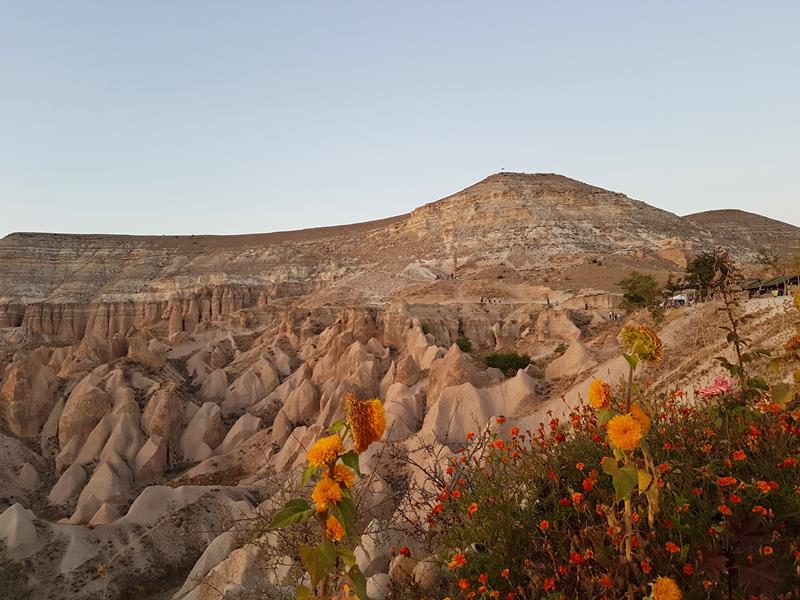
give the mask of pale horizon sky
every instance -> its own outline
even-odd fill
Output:
[[[0,1],[0,237],[14,231],[152,234],[226,234],[275,231],[358,222],[401,214],[455,192],[497,171],[554,172],[618,192],[681,215],[710,209],[739,208],[800,226],[800,199],[794,179],[800,171],[800,35],[800,2],[573,2],[305,3],[174,1],[168,2]]]

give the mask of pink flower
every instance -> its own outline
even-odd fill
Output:
[[[714,379],[713,384],[708,385],[699,389],[698,392],[704,399],[707,399],[720,396],[733,389],[733,381],[728,377],[719,377]]]

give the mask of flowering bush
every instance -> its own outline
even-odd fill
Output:
[[[359,455],[383,435],[386,423],[382,402],[377,399],[361,401],[349,394],[344,400],[347,414],[347,421],[337,422],[331,428],[331,435],[318,439],[306,454],[307,466],[302,477],[303,485],[315,483],[310,495],[313,506],[304,498],[291,498],[273,519],[270,527],[279,528],[316,519],[320,528],[319,543],[315,546],[303,545],[298,548],[298,553],[312,586],[299,585],[296,595],[297,599],[314,598],[351,598],[351,591],[362,600],[367,598],[365,578],[356,562],[354,548],[360,541],[355,531],[356,509],[351,489],[359,470]],[[353,450],[346,450],[348,440],[352,441]]]
[[[640,362],[659,362],[664,348],[655,333],[643,327],[626,327],[620,336],[630,368],[628,378],[617,390],[599,380],[590,384],[589,403],[572,410],[566,423],[554,418],[533,432],[510,429],[510,440],[501,439],[494,427],[472,437],[447,468],[448,478],[429,515],[436,553],[453,573],[450,598],[651,598],[655,600],[677,600],[681,598],[791,598],[800,587],[800,411],[796,385],[776,384],[755,395],[749,392],[745,404],[731,380],[717,381],[701,404],[690,403],[683,392],[644,397],[635,384],[635,373]]]

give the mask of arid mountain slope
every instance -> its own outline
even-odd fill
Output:
[[[711,232],[714,236],[720,239],[735,239],[758,250],[765,250],[784,255],[795,255],[800,254],[800,228],[780,221],[745,211],[732,209],[706,211],[687,215],[684,218]]]
[[[743,258],[751,257],[769,238],[744,238],[725,227],[715,229],[706,219],[685,219],[633,199],[555,174],[499,173],[440,201],[422,206],[408,215],[353,225],[277,233],[230,236],[122,236],[15,233],[0,240],[0,302],[6,305],[160,301],[215,286],[243,286],[275,296],[305,294],[339,285],[339,297],[384,301],[402,297],[408,287],[452,273],[454,257],[460,273],[475,272],[498,265],[525,272],[534,280],[543,268],[576,266],[596,257],[623,256],[664,259],[681,267],[692,250],[718,244],[729,246]],[[783,230],[776,243],[791,237],[790,229]]]

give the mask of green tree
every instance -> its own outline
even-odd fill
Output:
[[[641,273],[638,271],[633,271],[624,279],[617,283],[623,291],[623,299],[626,307],[637,309],[652,306],[660,292],[658,283],[653,276]]]
[[[705,298],[718,271],[720,272],[721,276],[727,276],[730,266],[729,262],[718,249],[711,252],[701,252],[688,264],[687,269],[686,282],[699,291],[701,298]]]

